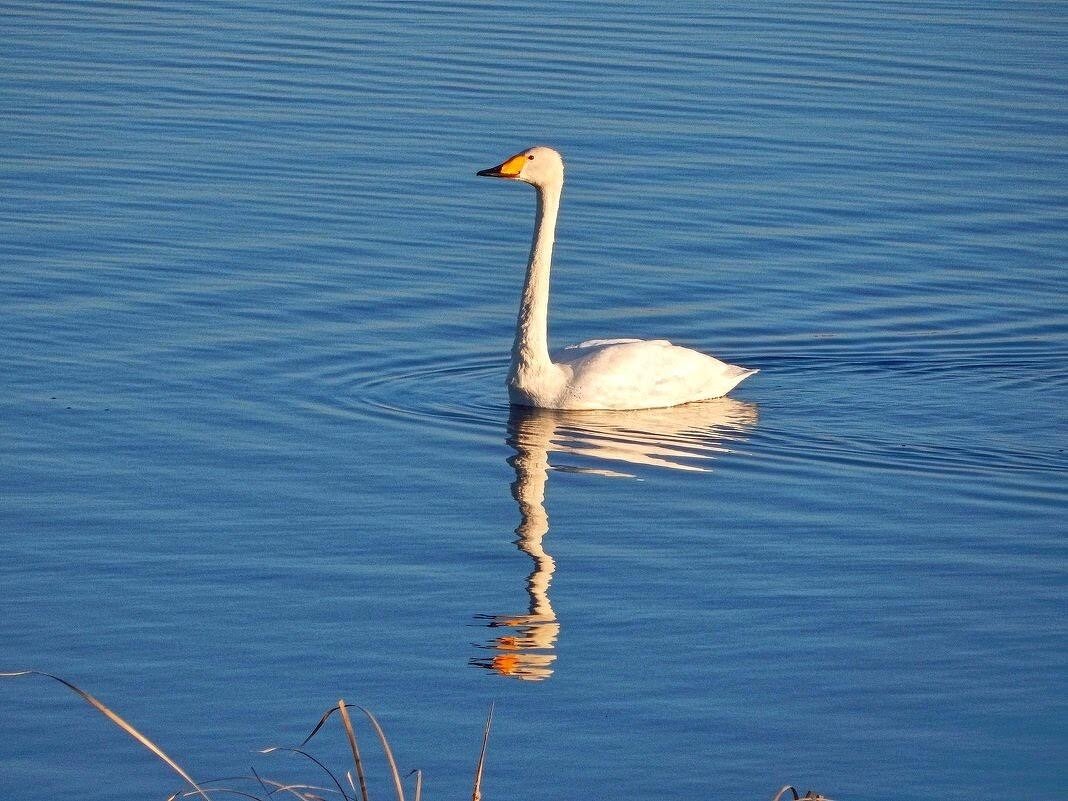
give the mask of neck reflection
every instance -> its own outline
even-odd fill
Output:
[[[541,681],[551,677],[560,625],[549,599],[549,589],[556,564],[542,544],[550,526],[544,498],[550,469],[632,479],[635,475],[625,471],[631,466],[692,471],[709,471],[709,462],[742,440],[758,419],[756,405],[726,398],[665,409],[600,412],[594,411],[572,412],[512,407],[508,423],[508,443],[515,451],[508,461],[517,475],[510,488],[521,515],[514,544],[534,562],[526,581],[527,613],[479,615],[475,617],[490,628],[507,630],[481,646],[493,654],[471,659],[471,664],[520,680]],[[551,453],[567,454],[578,459],[576,465],[550,465]]]

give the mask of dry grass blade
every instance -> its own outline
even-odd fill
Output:
[[[258,796],[239,790],[232,788],[220,787],[218,788],[203,788],[202,792],[209,794],[226,794],[249,799],[253,799],[253,801],[265,801],[262,797]],[[191,791],[184,791],[171,798],[189,798],[198,794]]]
[[[792,801],[832,801],[832,800],[815,791],[811,790],[806,791],[805,795],[801,796],[796,788],[790,785],[785,785],[773,796],[772,801],[781,801],[789,791],[792,795]]]
[[[209,797],[201,787],[178,764],[153,742],[96,698],[65,679],[45,672],[33,670],[0,673],[0,677],[6,678],[33,675],[47,677],[62,684],[75,693],[151,752],[167,765],[194,789],[195,793],[207,801]]]
[[[267,794],[269,796],[271,793],[266,784],[254,767],[249,767],[255,779],[260,786]]]
[[[290,794],[301,801],[326,801],[325,797],[313,792],[309,792],[307,785],[281,785],[273,792],[285,792]],[[323,792],[335,792],[332,790],[323,790]]]
[[[315,788],[305,785],[300,785],[284,784],[261,777],[253,766],[250,769],[255,779],[263,789],[268,798],[276,792],[286,792],[295,797],[301,801],[323,801],[322,797],[313,793],[302,793],[297,790],[319,790],[324,788]],[[274,786],[274,790],[270,789],[269,785]],[[332,793],[334,790],[325,790]]]
[[[337,708],[342,719],[343,724],[353,756],[360,789],[361,797],[364,801],[368,801],[368,792],[360,754],[354,729],[343,698],[339,700]]]
[[[334,789],[315,787],[309,785],[291,784],[286,784],[266,778],[261,777],[255,769],[251,768],[253,776],[266,793],[268,798],[276,793],[285,792],[302,801],[325,801],[322,796],[312,792],[297,792],[301,790],[308,791],[312,790],[335,793]]]
[[[369,720],[374,728],[379,738],[391,770],[393,780],[398,801],[405,801],[402,783],[391,748],[381,726],[373,714],[365,708],[358,707],[365,715]]]
[[[274,789],[269,791],[271,795],[281,792],[286,792],[304,801],[325,801],[324,797],[318,793],[338,794],[335,789],[305,784],[285,783],[263,777],[262,781]]]
[[[491,703],[484,729],[480,754],[477,765],[474,780],[472,797],[472,801],[481,801],[481,787],[490,731],[492,723],[494,710],[494,705]]]
[[[415,797],[414,801],[421,801],[422,780],[423,776],[421,769],[414,769],[408,776],[415,775]]]
[[[323,726],[334,712],[339,711],[339,707],[335,706],[324,713],[308,736],[300,743],[298,747],[302,747],[308,743],[318,732]]]
[[[252,776],[242,775],[205,780],[201,780],[200,784],[203,791],[208,794],[223,793],[258,799],[258,801],[263,801],[270,798],[273,793],[285,788],[282,784],[261,778],[257,772],[252,768]],[[264,792],[264,796],[254,795],[234,788],[215,786],[228,781],[256,781]],[[182,798],[189,798],[197,794],[188,790],[179,790],[168,797],[165,801],[175,801]],[[289,791],[302,801],[311,801],[311,797]],[[272,790],[268,785],[273,785],[276,789]]]
[[[267,754],[279,751],[283,751],[297,754],[302,756],[313,762],[319,767],[329,776],[336,786],[344,799],[348,801],[349,797],[345,792],[343,787],[335,775],[319,760],[309,753],[298,748],[289,748],[273,746],[260,750],[260,753]]]
[[[319,795],[320,792],[327,793],[336,793],[334,789],[302,784],[285,784],[269,779],[263,779],[265,783],[275,788],[271,793],[286,792],[294,796],[302,801],[325,801],[324,796]]]

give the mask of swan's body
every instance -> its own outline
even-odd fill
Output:
[[[513,404],[542,408],[571,410],[655,408],[720,397],[756,371],[727,364],[714,357],[661,340],[620,339],[587,341],[549,354],[547,329],[549,278],[556,223],[563,183],[563,160],[554,149],[535,147],[513,156],[495,168],[479,171],[479,175],[524,181],[538,190],[536,222],[519,313],[508,379],[509,398]]]

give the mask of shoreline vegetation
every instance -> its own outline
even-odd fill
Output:
[[[379,740],[388,764],[397,801],[406,801],[404,779],[411,779],[414,801],[421,801],[422,771],[417,769],[411,771],[402,779],[387,737],[380,723],[370,710],[359,706],[350,706],[343,699],[324,713],[305,739],[295,747],[272,746],[259,750],[261,754],[288,752],[301,756],[318,767],[334,786],[322,786],[282,782],[261,776],[253,767],[250,775],[198,782],[159,746],[119,715],[91,694],[64,678],[44,671],[24,670],[12,672],[0,672],[0,678],[13,678],[37,676],[51,679],[65,686],[157,757],[182,779],[188,787],[170,794],[166,801],[197,797],[206,801],[222,794],[259,801],[268,801],[280,793],[304,801],[324,801],[328,798],[339,798],[345,801],[369,801],[366,778],[356,733],[349,710],[354,707],[365,715]],[[345,770],[344,783],[338,775],[304,748],[320,731],[336,712],[340,720],[353,758],[353,770]],[[481,801],[481,785],[493,713],[491,704],[484,728],[480,752],[475,770],[472,793],[472,801]],[[222,781],[246,783],[253,791],[222,785]]]
[[[188,786],[169,795],[166,801],[190,798],[212,801],[212,797],[224,794],[256,801],[270,801],[275,795],[283,793],[300,801],[324,801],[328,798],[339,798],[345,801],[369,801],[366,778],[356,733],[349,710],[354,707],[364,714],[376,734],[388,763],[397,801],[406,801],[405,780],[411,779],[414,801],[421,801],[422,771],[415,768],[402,779],[387,737],[380,723],[370,710],[360,706],[350,706],[342,699],[324,713],[305,739],[296,747],[271,746],[260,750],[261,754],[288,752],[298,755],[315,764],[329,779],[334,787],[282,782],[261,776],[255,769],[250,767],[251,775],[227,777],[215,780],[197,781],[160,747],[123,718],[88,692],[60,676],[37,670],[0,672],[0,678],[15,678],[33,676],[48,678],[65,686],[157,757],[181,778]],[[304,748],[323,728],[334,713],[338,713],[353,759],[354,770],[345,770],[343,783],[337,774]],[[481,801],[483,774],[494,709],[491,703],[487,716],[473,781],[471,801]],[[816,792],[808,791],[802,796],[792,785],[785,785],[772,797],[772,801],[833,801]],[[222,782],[242,782],[264,794],[222,785]]]

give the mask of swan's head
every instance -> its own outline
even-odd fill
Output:
[[[561,155],[550,147],[535,146],[514,155],[495,167],[479,171],[476,175],[522,181],[537,187],[561,183],[563,179],[563,161]]]

